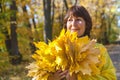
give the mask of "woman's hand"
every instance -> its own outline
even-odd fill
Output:
[[[77,76],[74,72],[70,77],[69,71],[66,75],[66,79],[69,80],[77,80]]]
[[[48,77],[48,80],[62,80],[64,77],[65,79],[68,73],[68,71],[67,70],[63,71],[61,70],[56,71],[55,73]]]

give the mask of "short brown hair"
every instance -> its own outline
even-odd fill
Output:
[[[82,17],[85,21],[86,25],[85,28],[86,26],[85,32],[83,36],[87,35],[90,36],[90,32],[92,28],[92,21],[90,16],[87,10],[82,6],[78,6],[74,5],[76,6],[72,6],[68,11],[64,18],[64,28],[67,29],[66,26],[67,21],[70,15],[71,16],[72,15],[76,17]]]

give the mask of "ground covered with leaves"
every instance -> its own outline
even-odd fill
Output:
[[[31,61],[32,60],[30,56],[32,55],[25,55],[24,54],[23,59],[21,63],[22,64],[17,65],[13,65],[9,63],[9,57],[8,53],[0,53],[0,80],[32,80],[30,79],[32,78],[28,77],[27,76],[28,71],[27,71],[26,67]]]

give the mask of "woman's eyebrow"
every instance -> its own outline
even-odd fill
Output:
[[[71,16],[67,18],[69,19],[73,18],[71,17]]]
[[[81,17],[76,17],[79,18],[81,19]]]

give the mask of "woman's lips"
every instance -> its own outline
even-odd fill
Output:
[[[75,32],[79,30],[80,29],[71,29],[71,32]]]

